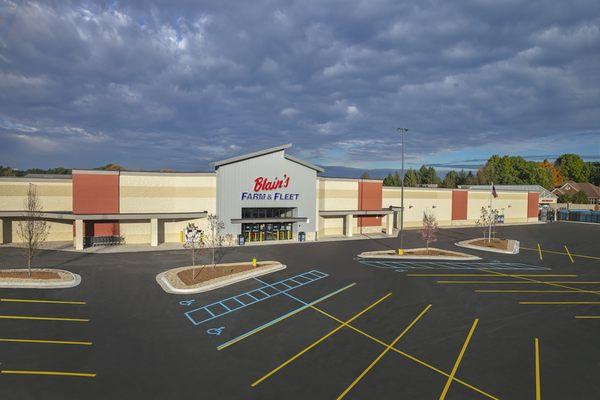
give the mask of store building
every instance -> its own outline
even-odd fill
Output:
[[[177,173],[83,170],[73,170],[71,176],[49,177],[0,178],[0,243],[20,242],[15,226],[25,217],[24,204],[30,183],[35,185],[44,211],[39,217],[48,221],[50,228],[49,241],[72,241],[75,248],[80,249],[101,239],[114,238],[126,244],[146,243],[155,246],[167,242],[182,242],[184,228],[192,222],[206,231],[208,215],[216,215],[224,224],[223,232],[231,244],[236,243],[239,234],[247,241],[298,240],[301,236],[310,241],[325,237],[348,236],[359,234],[379,234],[394,235],[399,224],[400,187],[383,187],[381,180],[332,178],[318,176],[324,169],[288,154],[289,144],[215,162],[211,173]],[[435,214],[440,226],[474,224],[478,218],[481,207],[489,204],[490,190],[468,189],[405,188],[405,227],[420,227],[424,210],[429,210]],[[539,193],[499,189],[494,205],[505,216],[505,222],[537,222]]]

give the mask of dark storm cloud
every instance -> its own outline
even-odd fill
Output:
[[[0,2],[0,155],[2,162],[22,167],[63,165],[88,167],[115,161],[134,168],[204,169],[208,161],[259,148],[293,141],[295,153],[318,162],[375,162],[397,158],[399,147],[393,130],[398,126],[409,126],[411,151],[423,157],[457,149],[514,141],[513,151],[518,152],[521,143],[539,140],[549,143],[565,136],[592,142],[591,153],[598,153],[598,128],[600,113],[600,3],[596,1],[561,2],[511,1],[419,1],[415,3],[390,1],[206,2],[188,1],[92,2]]]

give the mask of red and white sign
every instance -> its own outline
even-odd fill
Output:
[[[254,189],[253,187],[254,192],[265,191],[270,191],[289,187],[290,177],[285,174],[282,179],[277,178],[270,180],[264,177],[259,177],[255,178],[254,183]]]

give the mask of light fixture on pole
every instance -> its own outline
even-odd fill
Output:
[[[401,135],[401,145],[402,149],[401,152],[402,156],[401,165],[401,195],[400,228],[399,234],[400,240],[400,247],[398,251],[399,255],[401,255],[404,253],[403,244],[403,240],[404,210],[404,181],[405,177],[404,164],[404,134],[408,132],[408,128],[397,128],[397,130]]]

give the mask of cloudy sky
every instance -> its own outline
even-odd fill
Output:
[[[207,162],[291,141],[293,154],[319,164],[372,168],[397,167],[400,148],[396,127],[409,127],[406,150],[411,163],[450,164],[485,158],[494,153],[539,156],[573,152],[596,158],[600,155],[600,1],[467,0],[410,2],[394,0],[334,1],[183,1],[161,0],[93,2],[63,0],[38,2],[0,0],[0,164],[22,168],[59,166],[86,168],[113,162],[139,169],[207,170]]]

